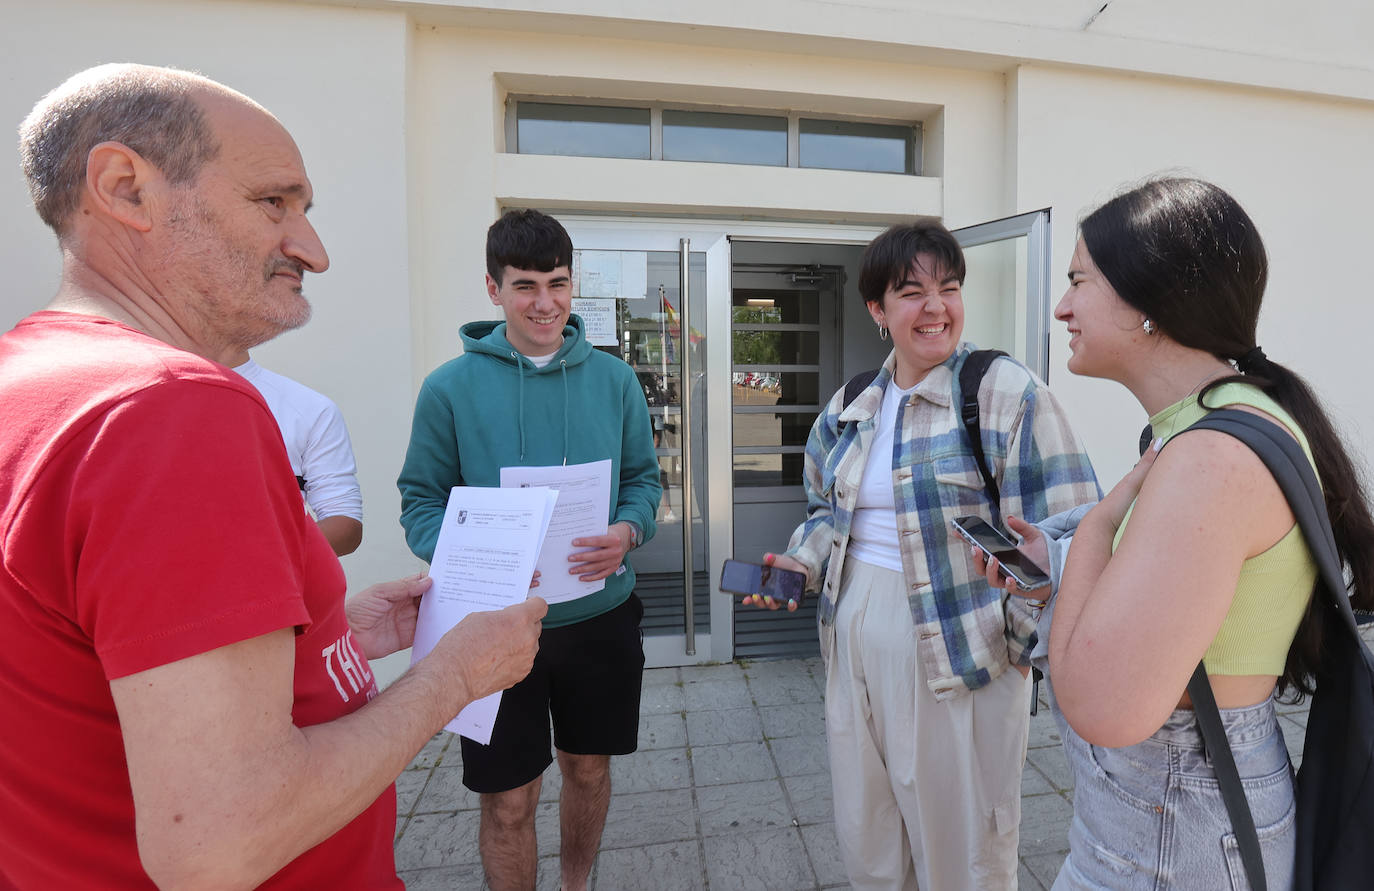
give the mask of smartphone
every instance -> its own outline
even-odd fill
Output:
[[[805,574],[771,566],[728,559],[723,562],[719,587],[722,591],[746,595],[759,594],[772,597],[776,601],[801,600],[806,581]]]
[[[967,516],[954,519],[951,524],[962,537],[998,561],[1004,574],[1013,579],[1021,590],[1034,590],[1050,584],[1049,576],[1017,548],[1016,544],[1000,531],[979,517]]]

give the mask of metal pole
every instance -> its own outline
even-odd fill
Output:
[[[682,498],[684,589],[684,631],[687,656],[695,656],[694,585],[694,569],[692,527],[692,457],[691,394],[690,293],[689,289],[690,239],[680,239],[680,310],[679,314],[680,370],[680,435],[682,468],[681,473]]]

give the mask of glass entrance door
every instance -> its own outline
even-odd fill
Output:
[[[657,513],[657,537],[629,555],[646,608],[644,625],[647,665],[658,666],[729,660],[741,652],[761,655],[807,651],[816,644],[812,617],[736,610],[735,598],[718,593],[720,561],[733,554],[748,561],[785,544],[787,535],[805,515],[800,473],[806,435],[819,408],[849,376],[880,364],[891,345],[879,342],[857,291],[858,256],[880,228],[657,220],[629,221],[560,215],[575,244],[576,311],[585,319],[593,345],[631,364],[648,401],[664,494]],[[981,347],[1002,348],[1043,376],[1048,372],[1048,210],[956,230],[967,257],[965,337]]]
[[[880,365],[892,346],[880,340],[857,289],[861,253],[874,231],[862,240],[841,242],[818,238],[797,241],[752,239],[734,249],[731,344],[734,469],[731,506],[734,551],[743,560],[757,560],[764,551],[780,548],[805,515],[806,502],[802,476],[803,451],[813,421],[830,397],[853,375]],[[1041,211],[956,230],[966,256],[964,337],[980,347],[1004,349],[1044,377],[1047,371],[1049,211]],[[732,642],[734,655],[762,658],[818,653],[813,600],[793,614],[735,607]]]
[[[805,446],[815,417],[842,382],[840,371],[842,298],[845,286],[844,267],[831,263],[750,262],[734,257],[731,294],[734,550],[743,560],[759,560],[764,552],[782,548],[805,515],[806,503],[803,475]],[[758,658],[812,654],[817,650],[815,598],[805,598],[800,609],[793,613],[765,611],[735,601],[733,645],[735,657]],[[752,245],[755,256],[769,250]]]
[[[648,404],[663,493],[656,516],[657,534],[628,557],[637,577],[636,592],[646,606],[643,628],[648,666],[687,664],[729,657],[713,652],[708,490],[709,447],[705,434],[708,412],[708,265],[725,250],[724,240],[670,231],[638,231],[604,227],[565,219],[575,247],[573,311],[584,319],[592,346],[621,358],[634,369]]]
[[[1044,380],[1048,380],[1050,303],[1050,209],[1044,209],[952,231],[964,250],[967,272],[962,294],[965,310],[965,338],[981,347],[1002,349],[1028,366]]]

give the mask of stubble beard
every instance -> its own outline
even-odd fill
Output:
[[[302,278],[305,268],[297,261],[279,255],[261,263],[250,249],[242,248],[226,235],[221,219],[199,195],[191,195],[167,223],[179,233],[177,249],[168,259],[173,265],[193,264],[214,272],[214,281],[198,281],[191,308],[217,339],[235,348],[248,350],[307,323],[312,315],[312,308],[299,283],[290,286],[275,277],[279,271],[288,270]],[[288,295],[282,295],[281,288],[287,288]]]

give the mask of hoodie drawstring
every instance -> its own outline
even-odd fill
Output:
[[[570,414],[570,400],[567,377],[567,369],[568,367],[566,359],[561,359],[560,363],[564,392],[564,427],[563,450],[563,465],[566,466],[568,461],[567,454],[569,440]]]
[[[523,358],[517,351],[511,350],[510,355],[518,369],[519,381],[517,412],[520,442],[520,460],[524,461],[526,449],[523,400],[525,371]],[[568,364],[566,359],[559,360],[564,392],[564,425],[562,450],[564,467],[568,462],[567,454],[570,432],[570,396],[567,376]]]
[[[518,370],[519,383],[518,390],[518,402],[517,411],[520,445],[520,459],[523,463],[525,455],[525,434],[523,404],[524,376],[524,363],[520,354],[516,350],[511,350],[510,355]]]

